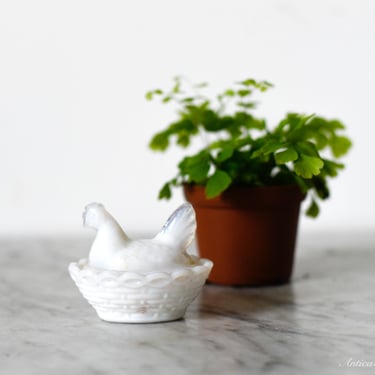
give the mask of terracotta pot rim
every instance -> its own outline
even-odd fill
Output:
[[[236,190],[245,190],[249,191],[250,190],[254,191],[269,190],[287,190],[294,189],[298,188],[299,191],[300,189],[297,184],[290,184],[274,185],[254,186],[243,184],[240,185],[232,185],[225,191],[221,194],[224,194],[229,191]],[[183,183],[183,187],[198,189],[205,189],[205,185],[203,185],[192,183]]]
[[[272,207],[275,209],[289,205],[291,201],[299,205],[304,199],[306,195],[301,190],[297,184],[263,186],[257,187],[242,185],[236,185],[229,188],[217,197],[208,200],[205,195],[205,185],[184,184],[183,188],[186,199],[198,207],[223,208],[242,208],[246,207],[261,208]]]

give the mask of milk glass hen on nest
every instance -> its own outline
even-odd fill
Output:
[[[110,213],[99,203],[92,203],[86,206],[83,214],[84,226],[94,228],[97,233],[91,248],[88,259],[82,259],[69,265],[69,272],[82,294],[95,309],[101,319],[112,322],[136,323],[159,322],[173,320],[183,317],[188,306],[199,293],[211,270],[213,263],[209,260],[190,255],[187,250],[194,238],[196,227],[195,213],[193,207],[186,203],[179,207],[169,218],[161,230],[153,239],[130,239]]]

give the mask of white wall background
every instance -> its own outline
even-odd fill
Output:
[[[165,155],[154,154],[146,148],[151,135],[173,118],[173,110],[144,101],[144,93],[151,88],[169,86],[171,77],[182,74],[196,81],[209,81],[220,90],[238,79],[252,77],[272,81],[277,87],[266,95],[260,112],[273,122],[288,111],[311,112],[342,119],[346,124],[355,146],[346,161],[348,169],[331,185],[333,192],[331,200],[322,206],[322,214],[318,220],[302,219],[301,230],[344,229],[374,226],[374,197],[375,167],[373,161],[375,126],[374,112],[375,64],[375,2],[370,0],[268,0],[110,1],[76,0],[54,1],[1,0],[0,9],[0,235],[12,235],[82,233],[80,214],[84,205],[92,200],[101,201],[114,213],[130,233],[157,231],[169,213],[184,199],[178,192],[171,202],[158,202],[155,197],[162,182],[174,174],[178,150]]]

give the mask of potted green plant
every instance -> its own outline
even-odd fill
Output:
[[[256,116],[254,96],[266,91],[273,85],[268,82],[247,79],[237,83],[210,99],[204,94],[207,84],[189,85],[180,78],[176,78],[170,91],[165,91],[158,89],[147,92],[146,99],[151,100],[157,97],[164,103],[173,103],[177,108],[177,119],[151,137],[150,148],[155,151],[166,151],[173,141],[182,148],[188,148],[196,137],[204,141],[203,148],[179,161],[177,175],[163,185],[159,193],[159,199],[170,199],[174,187],[182,186],[187,200],[191,202],[196,211],[198,224],[197,239],[200,255],[214,260],[214,267],[209,280],[216,283],[230,285],[268,285],[289,282],[292,270],[296,235],[301,201],[306,198],[310,201],[306,213],[309,217],[316,217],[319,212],[318,201],[329,198],[328,179],[336,176],[345,165],[336,161],[348,152],[352,142],[343,134],[344,126],[339,120],[290,112],[273,128],[268,127],[265,119]]]

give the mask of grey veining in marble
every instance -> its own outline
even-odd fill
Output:
[[[266,288],[227,288],[207,285],[200,296],[189,309],[184,320],[166,323],[139,325],[107,323],[99,320],[95,312],[82,298],[67,272],[67,263],[87,255],[90,239],[4,239],[0,242],[0,373],[5,375],[82,374],[238,374],[262,373],[271,374],[310,374],[375,373],[375,238],[371,235],[353,235],[312,237],[300,242],[294,280],[290,285]],[[374,367],[368,368],[348,366],[352,361],[374,361]]]

